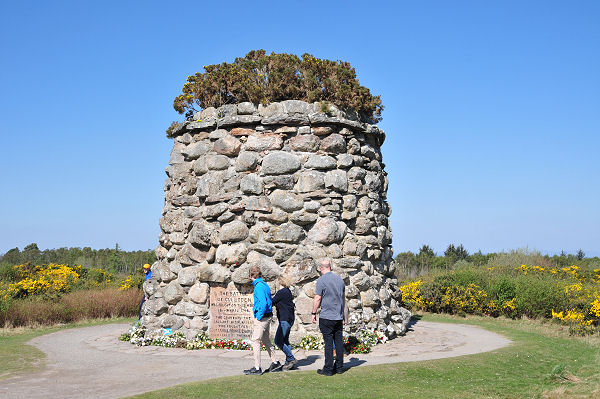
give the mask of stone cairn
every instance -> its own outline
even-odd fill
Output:
[[[159,246],[156,250],[158,261],[152,265],[153,277],[143,285],[148,299],[144,304],[142,323],[150,331],[166,328],[183,332],[190,337],[210,326],[210,288],[232,285],[251,293],[249,267],[258,264],[273,293],[279,288],[278,277],[283,274],[292,278],[296,309],[296,321],[290,338],[294,341],[319,328],[311,322],[311,311],[320,259],[327,257],[332,261],[332,270],[343,278],[347,285],[346,295],[350,313],[350,331],[365,327],[378,329],[390,337],[404,334],[411,314],[400,306],[401,297],[392,259],[391,234],[388,220],[391,210],[386,200],[388,182],[380,150],[385,138],[384,132],[355,113],[344,112],[331,105],[290,100],[266,105],[244,103],[204,109],[189,120],[176,126],[170,134],[174,139],[165,185],[165,203],[160,221]]]

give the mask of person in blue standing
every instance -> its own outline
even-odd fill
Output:
[[[297,362],[292,352],[289,340],[290,331],[295,321],[294,311],[295,307],[292,293],[289,287],[291,284],[291,277],[284,275],[282,275],[279,280],[280,284],[283,288],[278,291],[272,298],[272,303],[276,308],[276,312],[279,323],[274,340],[276,345],[284,352],[286,359],[283,369],[286,370],[290,370],[296,366]]]
[[[253,332],[251,338],[254,357],[254,367],[243,371],[248,375],[261,375],[263,372],[261,368],[261,343],[263,343],[271,360],[271,366],[265,370],[265,372],[276,371],[280,371],[282,367],[281,363],[277,360],[270,339],[270,324],[272,320],[272,304],[270,287],[262,278],[262,272],[258,266],[252,266],[249,272],[249,276],[254,287],[253,295],[254,299],[253,310],[254,317]]]
[[[144,264],[143,267],[143,271],[145,274],[145,281],[149,280],[151,278],[152,274],[151,268],[150,264]],[[146,299],[146,297],[145,292],[144,292],[139,308],[139,315],[138,320],[141,319],[142,315],[142,307]]]

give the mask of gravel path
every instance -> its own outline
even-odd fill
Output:
[[[106,325],[65,330],[35,338],[29,343],[47,353],[46,368],[41,372],[21,375],[0,382],[0,398],[118,398],[189,382],[242,374],[242,370],[253,366],[252,351],[208,350],[189,351],[184,349],[152,347],[136,347],[127,342],[118,341],[117,337],[128,329],[127,323]],[[428,322],[421,321],[414,324],[405,336],[375,347],[372,353],[364,355],[348,355],[345,359],[347,367],[435,359],[473,354],[497,349],[508,345],[511,341],[499,335],[480,328],[466,325]],[[298,350],[295,355],[299,360],[299,370],[315,370],[323,365],[323,352]],[[263,367],[268,364],[267,354],[263,351]],[[278,359],[283,360],[283,353],[278,350]]]

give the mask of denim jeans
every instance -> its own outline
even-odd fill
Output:
[[[146,299],[145,295],[144,295],[140,303],[139,307],[139,311],[138,320],[141,319],[142,315],[142,307]]]
[[[343,359],[344,355],[343,336],[343,324],[342,320],[331,320],[319,318],[319,327],[324,340],[325,363],[323,369],[328,372],[341,371],[343,370]],[[334,342],[335,342],[336,354],[335,364],[334,366],[333,357]]]
[[[279,325],[276,332],[274,340],[275,344],[283,351],[286,356],[286,363],[295,359],[292,353],[291,346],[289,342],[289,337],[291,328],[293,324],[286,321],[279,321]]]

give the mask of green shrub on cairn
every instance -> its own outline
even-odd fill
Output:
[[[352,109],[375,122],[380,121],[383,108],[380,96],[373,96],[367,88],[360,85],[354,68],[347,62],[318,59],[309,54],[303,54],[301,59],[297,55],[283,53],[266,55],[265,50],[252,50],[242,58],[236,58],[234,62],[204,66],[205,72],[189,76],[182,89],[182,93],[176,97],[173,104],[176,111],[189,117],[201,109],[249,101],[256,104],[264,104],[291,99],[309,102],[329,102],[342,109]]]

